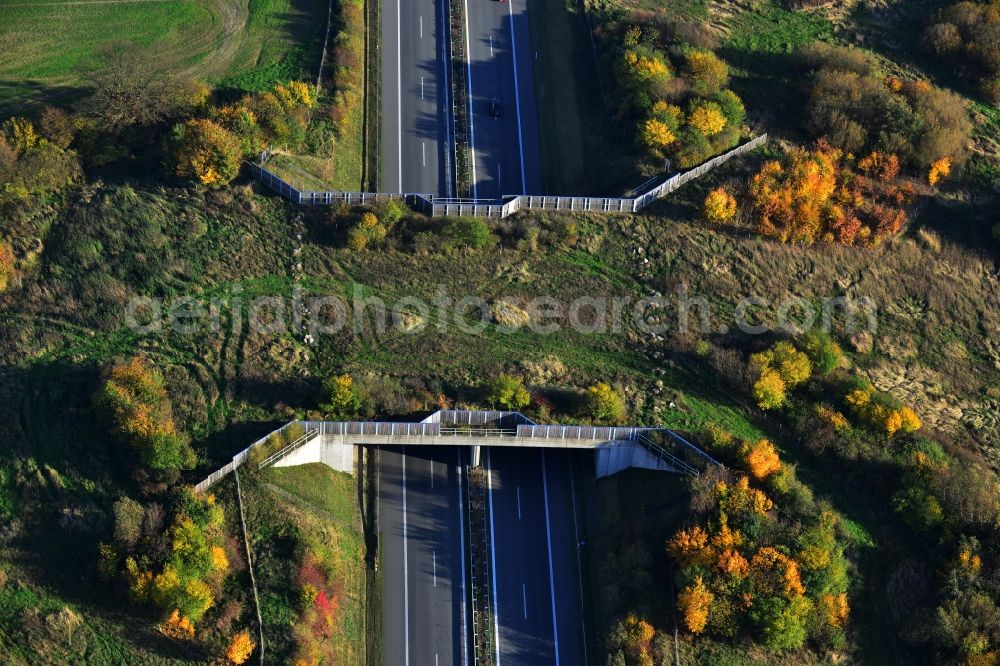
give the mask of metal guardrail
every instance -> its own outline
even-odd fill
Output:
[[[686,172],[676,174],[642,195],[632,198],[560,196],[516,195],[504,197],[500,200],[457,199],[417,193],[402,194],[324,191],[320,192],[299,190],[266,169],[262,164],[250,163],[250,171],[260,182],[296,203],[308,205],[328,205],[341,202],[358,205],[365,205],[391,199],[402,200],[419,211],[431,216],[463,216],[503,218],[523,210],[570,211],[605,213],[635,213],[688,182],[704,174],[731,159],[755,149],[767,141],[768,135],[763,134]]]
[[[303,435],[279,451],[267,458],[258,465],[259,470],[269,465],[274,464],[313,439],[318,436],[320,432],[318,428],[314,428]]]

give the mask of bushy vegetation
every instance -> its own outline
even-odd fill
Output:
[[[813,71],[808,110],[810,125],[815,134],[848,153],[863,154],[874,152],[897,155],[903,164],[926,173],[936,161],[947,158],[954,165],[962,165],[968,157],[967,147],[972,129],[965,102],[958,94],[941,89],[922,79],[905,80],[885,73],[870,57],[860,50],[816,43],[802,48],[799,55],[804,66]]]
[[[696,482],[693,504],[699,508],[693,526],[678,531],[667,543],[667,549],[678,567],[678,608],[684,627],[693,634],[710,634],[730,641],[749,634],[772,651],[801,649],[807,640],[824,649],[841,649],[846,643],[845,629],[849,620],[848,590],[850,565],[844,554],[845,545],[835,513],[814,503],[810,491],[796,480],[794,469],[780,462],[771,442],[737,443],[729,434],[716,432],[716,452],[736,463],[736,479],[707,479]],[[767,491],[751,485],[748,474]],[[767,492],[779,498],[773,502]]]
[[[923,34],[923,44],[927,51],[952,66],[957,67],[959,74],[975,82],[983,95],[994,104],[1000,104],[1000,5],[994,0],[990,2],[963,1],[940,10]]]
[[[156,471],[189,469],[194,466],[195,455],[185,435],[177,430],[162,375],[159,370],[140,357],[135,357],[126,362],[112,366],[105,372],[103,385],[95,397],[95,402],[105,414],[120,437],[128,444],[138,450],[140,459],[143,464]]]
[[[69,143],[64,135],[56,132],[39,133],[31,121],[20,117],[14,117],[6,120],[0,127],[0,206],[13,204],[29,197],[54,193],[78,181],[82,174],[76,151],[68,149]]]
[[[752,212],[751,225],[760,233],[786,243],[811,244],[817,242],[875,246],[898,234],[907,220],[907,210],[914,202],[917,189],[913,182],[899,178],[900,162],[896,155],[874,152],[858,160],[821,140],[813,150],[792,148],[781,159],[767,161],[746,186],[745,198]],[[704,205],[706,220],[717,222],[730,222],[737,211],[727,198],[733,195],[722,189],[709,194]],[[934,183],[940,179],[940,173],[934,170]],[[728,211],[721,208],[722,204],[729,205]],[[946,162],[939,167],[951,167]]]
[[[729,89],[729,66],[711,50],[689,44],[668,42],[656,25],[632,23],[626,19],[609,21],[606,49],[607,68],[616,84],[612,101],[615,117],[624,127],[631,127],[649,169],[659,170],[664,159],[670,159],[678,168],[689,168],[737,144],[741,136],[745,113],[744,105],[738,96]]]
[[[487,388],[486,400],[490,404],[506,410],[518,411],[526,407],[531,400],[531,395],[521,379],[507,374],[501,374],[490,382]]]

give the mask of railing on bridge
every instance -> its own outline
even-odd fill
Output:
[[[258,470],[270,465],[272,465],[284,458],[305,444],[311,441],[320,434],[319,428],[313,428],[284,448],[259,463]]]
[[[393,199],[402,200],[417,210],[431,216],[463,216],[503,218],[522,210],[615,213],[635,213],[675,190],[685,183],[702,175],[733,158],[754,150],[767,141],[767,134],[763,134],[686,172],[673,175],[643,194],[633,197],[547,196],[535,195],[509,195],[496,200],[458,199],[417,193],[403,194],[328,191],[320,192],[299,190],[265,168],[263,154],[261,163],[248,163],[254,177],[273,190],[299,204],[316,205],[328,205],[341,202],[363,205]]]
[[[566,440],[603,442],[626,441],[637,441],[672,464],[689,473],[700,465],[709,464],[721,466],[719,462],[671,430],[661,428],[592,426],[539,425],[515,411],[439,410],[421,422],[329,421],[292,421],[257,441],[235,455],[231,461],[195,486],[196,492],[203,492],[248,460],[252,450],[281,438],[293,427],[301,428],[302,433],[264,461],[261,466],[271,464],[316,436],[348,436],[419,437],[423,438],[472,436],[509,438],[514,446],[520,440]]]

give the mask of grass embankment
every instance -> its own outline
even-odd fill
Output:
[[[623,152],[621,137],[615,134],[605,109],[586,16],[579,2],[572,0],[556,0],[552,2],[529,3],[528,14],[532,45],[539,55],[533,60],[542,163],[543,183],[546,194],[614,194],[623,188],[622,176],[629,173],[628,156]]]
[[[673,626],[671,600],[667,592],[672,584],[670,563],[664,547],[666,541],[684,521],[688,513],[688,493],[684,476],[638,469],[629,469],[604,479],[589,482],[577,489],[582,499],[586,544],[583,550],[584,592],[588,610],[588,651],[590,663],[603,663],[605,659],[602,642],[622,614],[640,609],[659,627]]]
[[[81,93],[81,71],[95,64],[96,54],[108,43],[126,41],[152,50],[161,69],[244,90],[261,90],[305,72],[314,75],[319,56],[320,25],[325,25],[327,3],[323,0],[260,0],[245,4],[219,0],[118,3],[88,2],[51,2],[33,3],[5,0],[0,3],[0,18],[4,45],[0,52],[0,113],[13,113],[38,104],[66,101]]]
[[[278,154],[269,159],[266,167],[294,187],[303,191],[361,191],[365,177],[365,83],[366,39],[365,4],[363,0],[345,0],[334,6],[327,60],[319,102],[313,112],[305,147],[300,154]]]
[[[334,471],[319,463],[285,468],[270,468],[252,476],[253,482],[246,482],[244,498],[261,604],[266,640],[271,656],[281,655],[292,661],[295,655],[305,655],[310,644],[335,663],[362,664],[365,658],[365,548],[358,515],[354,508],[357,497],[356,479],[350,475]],[[313,599],[303,603],[302,594],[308,576],[304,571],[309,567],[325,574],[332,610],[330,623],[311,617]]]

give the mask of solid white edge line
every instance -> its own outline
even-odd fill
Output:
[[[541,450],[543,482],[543,493],[545,516],[548,558],[548,565],[550,581],[550,591],[552,610],[553,632],[555,663],[558,666],[560,662],[556,606],[554,586],[554,578],[550,527],[549,504],[547,489],[547,476],[544,449]]]
[[[472,79],[471,58],[471,51],[468,18],[468,0],[463,0],[464,12],[465,32],[466,50],[468,100],[470,147],[470,160],[472,172],[472,198],[477,200],[477,187],[474,132]]]
[[[457,468],[458,478],[460,530],[461,538],[459,539],[460,545],[461,567],[462,575],[461,580],[462,606],[462,637],[461,642],[462,648],[463,664],[468,664],[468,643],[467,639],[468,635],[466,609],[467,600],[466,593],[466,564],[464,544],[464,495],[462,489],[462,467],[461,447],[458,447],[457,452],[458,464]]]
[[[578,574],[578,583],[580,599],[581,628],[583,640],[583,646],[584,666],[588,666],[586,624],[584,604],[584,595],[582,577],[582,567],[580,555],[578,522],[577,515],[575,485],[573,469],[571,460],[570,467],[570,473],[574,529],[574,538],[576,542],[575,548]]]
[[[512,5],[515,0],[508,0],[509,22],[511,33],[511,39],[515,88],[515,98],[517,122],[521,179],[521,190],[520,194],[526,194],[526,184],[524,162],[522,130],[520,108],[519,89],[517,59],[516,38],[514,26]]]
[[[403,532],[403,558],[404,580],[404,647],[405,663],[409,665],[409,633],[408,610],[408,567],[407,544],[407,505],[406,482],[405,447],[403,445],[401,454],[402,472],[402,496],[403,518],[402,522]]]
[[[495,665],[499,666],[500,663],[499,620],[498,587],[497,579],[494,530],[493,489],[490,451],[487,447],[487,476],[489,503],[491,559],[493,586],[493,607],[495,658]]]
[[[397,0],[396,5],[397,15],[397,110],[398,132],[397,152],[398,154],[398,173],[399,193],[403,193],[402,182],[402,125],[401,102],[402,91],[401,78],[401,19],[400,0]]]

